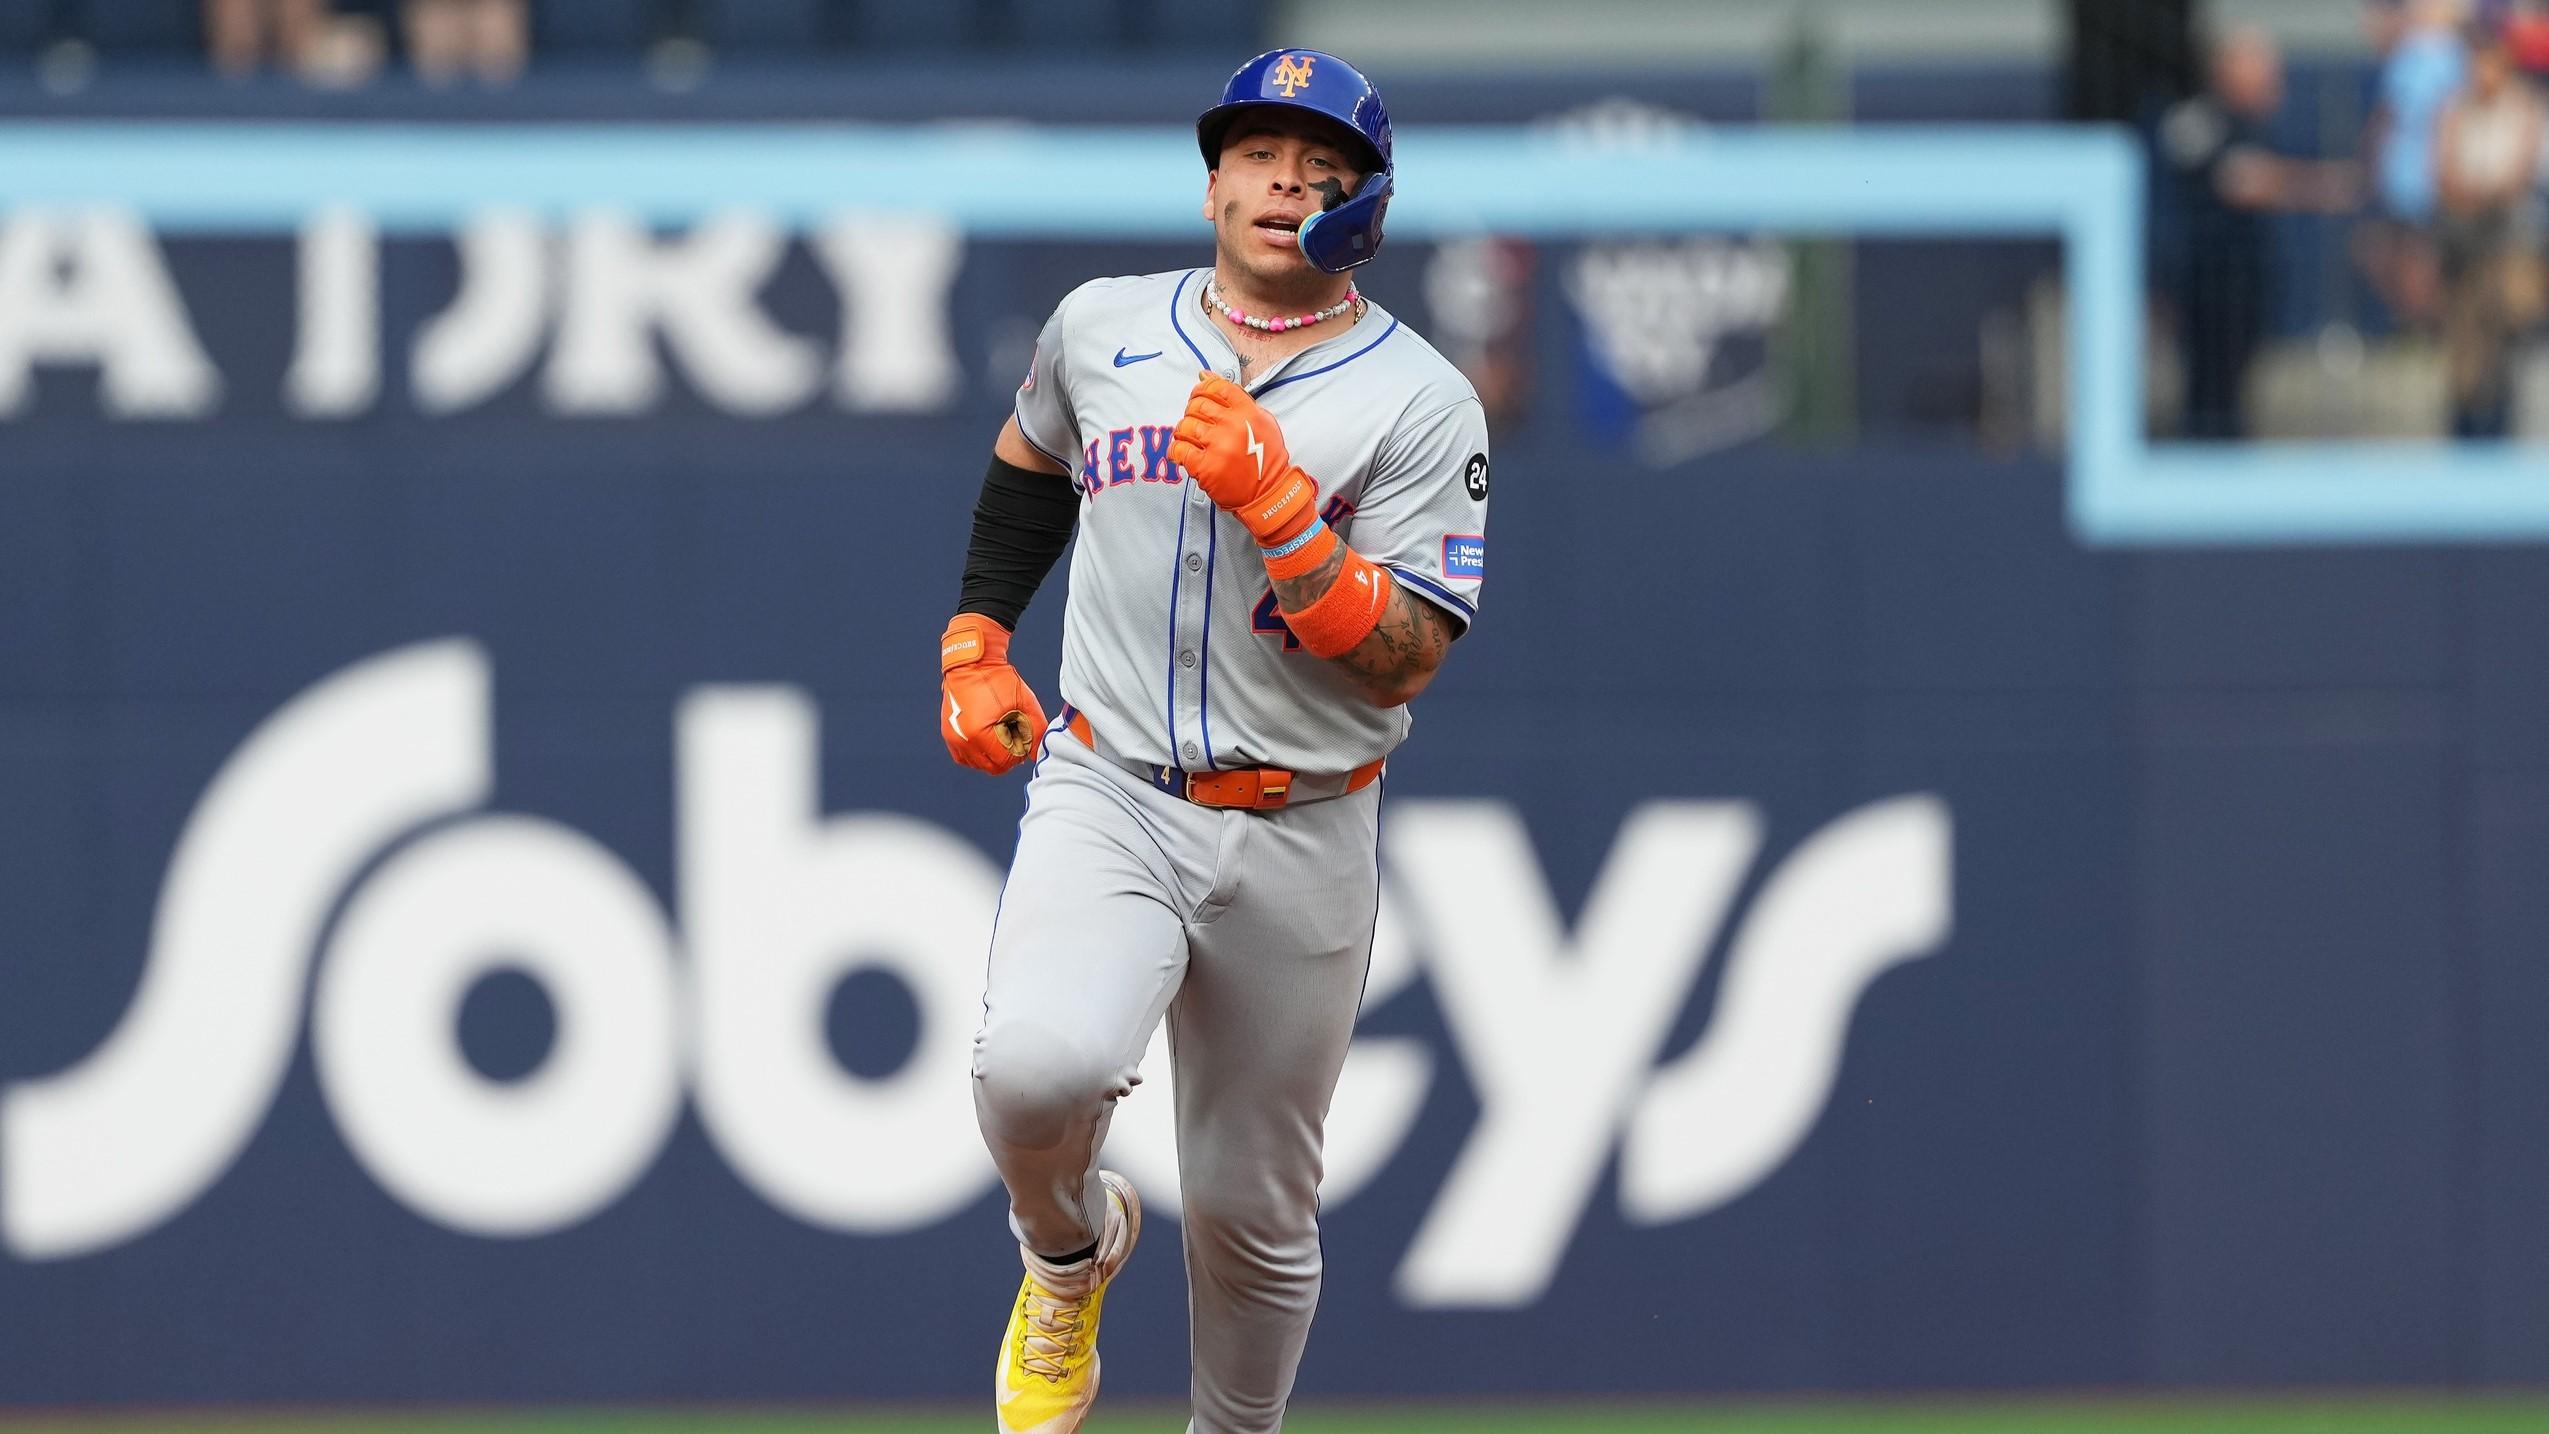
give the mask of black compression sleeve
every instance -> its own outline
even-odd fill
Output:
[[[1020,468],[995,456],[991,461],[975,509],[957,611],[983,614],[1014,631],[1033,595],[1071,539],[1076,525],[1080,495],[1066,477]]]

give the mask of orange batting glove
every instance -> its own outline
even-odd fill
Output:
[[[1239,385],[1206,371],[1192,391],[1183,417],[1175,428],[1167,456],[1185,470],[1219,507],[1239,518],[1263,546],[1274,547],[1298,535],[1316,519],[1318,491],[1316,480],[1292,464],[1282,432],[1272,415]]]
[[[1047,720],[1032,690],[1006,658],[1012,633],[987,616],[965,612],[952,619],[941,638],[943,704],[938,728],[952,758],[960,764],[994,774],[1005,773],[1034,754]]]

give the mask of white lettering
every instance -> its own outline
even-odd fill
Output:
[[[261,723],[217,774],[179,837],[163,887],[139,991],[118,1027],[77,1067],[0,1091],[0,1234],[21,1259],[60,1258],[123,1243],[176,1214],[222,1174],[261,1121],[290,1062],[309,958],[333,900],[374,851],[415,824],[483,802],[490,786],[488,681],[483,655],[467,642],[449,641],[396,650],[335,674]]]
[[[358,211],[337,208],[313,217],[301,230],[298,249],[298,329],[294,358],[285,378],[286,399],[293,411],[310,418],[347,417],[364,411],[376,401],[380,385],[379,284],[378,235],[370,219]]]
[[[1759,817],[1740,803],[1659,803],[1640,808],[1625,823],[1570,940],[1516,814],[1502,803],[1411,802],[1393,810],[1385,829],[1386,854],[1412,898],[1437,997],[1483,1107],[1478,1124],[1397,1275],[1400,1295],[1420,1308],[1527,1304],[1547,1288],[1627,1115],[1759,845]]]
[[[673,939],[651,894],[615,857],[583,834],[534,817],[486,816],[439,830],[398,851],[354,893],[319,971],[310,1014],[313,1054],[325,1096],[350,1147],[381,1185],[417,1211],[455,1230],[487,1236],[531,1237],[568,1227],[612,1203],[652,1165],[680,1114],[681,1076]],[[474,1071],[457,1047],[456,1024],[463,998],[479,977],[517,966],[543,984],[557,1017],[552,1047],[539,1067],[516,1083],[494,1082]]]
[[[315,975],[310,1036],[322,1092],[360,1163],[419,1214],[470,1234],[522,1237],[563,1229],[607,1207],[643,1177],[674,1127],[687,1074],[706,1133],[748,1185],[781,1210],[821,1228],[893,1234],[944,1219],[995,1186],[964,1079],[1000,874],[974,848],[932,824],[882,813],[821,814],[816,707],[793,688],[701,688],[677,710],[677,881],[689,959],[655,895],[616,857],[581,833],[533,816],[486,815],[401,837],[486,801],[490,779],[488,672],[475,646],[451,640],[394,651],[325,679],[259,726],[216,774],[174,850],[138,995],[107,1040],[73,1069],[0,1089],[0,1239],[20,1259],[57,1259],[112,1247],[164,1222],[214,1183],[250,1139],[289,1067],[314,946],[337,898],[363,871]],[[1366,1007],[1383,1005],[1427,974],[1482,1112],[1396,1276],[1400,1296],[1418,1307],[1515,1307],[1545,1293],[1614,1149],[1626,1218],[1648,1224],[1694,1217],[1738,1197],[1790,1157],[1831,1098],[1853,1009],[1873,979],[1946,938],[1953,828],[1943,801],[1915,794],[1843,815],[1785,859],[1734,933],[1713,1018],[1692,1050],[1654,1069],[1759,849],[1761,818],[1744,802],[1653,802],[1625,822],[1570,936],[1516,811],[1497,801],[1416,801],[1393,806]],[[1423,1039],[1361,1036],[1349,1049],[1328,1133],[1324,1203],[1345,1204],[1404,1147],[1437,1075]],[[513,1083],[481,1078],[457,1051],[456,1012],[475,981],[510,965],[540,981],[558,1012],[558,1038],[538,1070]],[[835,1058],[823,1019],[843,978],[868,969],[899,979],[919,1007],[917,1048],[887,1077],[862,1078]],[[1178,1205],[1173,1100],[1163,1043],[1153,1043],[1147,1086],[1122,1109],[1109,1148],[1166,1213]]]
[[[841,405],[853,411],[925,411],[946,407],[959,393],[960,371],[950,332],[950,293],[962,259],[963,235],[941,219],[844,216],[823,228],[816,249],[843,302],[842,343],[834,389]]]
[[[494,210],[475,216],[457,235],[461,279],[452,303],[420,328],[411,350],[411,378],[418,407],[429,414],[456,412],[486,401],[521,377],[537,354],[548,327],[550,242],[537,217],[520,211]]]
[[[1946,938],[1950,923],[1952,828],[1946,805],[1922,794],[1870,805],[1835,821],[1800,846],[1765,884],[1732,944],[1714,1018],[1699,1044],[1651,1082],[1628,1128],[1621,1166],[1621,1205],[1632,1220],[1652,1225],[1696,1216],[1731,1201],[1783,1164],[1814,1126],[1837,1079],[1852,1012],[1865,988],[1886,969],[1927,953]]]
[[[32,369],[39,364],[93,364],[100,369],[104,406],[117,417],[185,418],[209,415],[220,401],[220,376],[201,348],[154,239],[138,219],[117,209],[85,209],[74,212],[21,211],[0,226],[0,417],[15,416],[28,402]]]
[[[698,1107],[708,1132],[749,1184],[775,1205],[812,1224],[852,1231],[888,1232],[920,1227],[975,1199],[994,1179],[988,1156],[974,1132],[968,1065],[1000,875],[973,847],[934,826],[893,815],[818,817],[817,712],[804,694],[788,689],[708,688],[687,697],[680,712],[680,904],[693,945]],[[844,976],[865,966],[899,977],[920,1006],[919,1046],[890,1078],[863,1081],[833,1059],[822,1021],[830,992]]]
[[[709,220],[681,238],[657,242],[635,219],[609,211],[579,215],[569,235],[564,298],[543,389],[552,408],[568,414],[619,415],[643,413],[657,402],[664,382],[654,340],[657,333],[702,396],[729,412],[758,416],[778,413],[803,403],[820,385],[822,364],[815,344],[776,327],[758,307],[756,295],[783,257],[787,236],[758,214],[731,213]]]

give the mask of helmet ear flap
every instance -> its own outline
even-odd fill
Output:
[[[1380,245],[1386,208],[1394,188],[1393,173],[1386,169],[1366,176],[1351,197],[1343,203],[1303,219],[1295,242],[1313,266],[1327,273],[1342,273],[1374,258]]]

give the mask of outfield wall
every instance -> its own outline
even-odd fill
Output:
[[[12,211],[1,235],[0,812],[0,1401],[23,1403],[919,1398],[978,1394],[1015,1268],[968,1112],[962,1052],[1019,790],[952,768],[933,737],[929,644],[950,601],[972,489],[1036,318],[1081,276],[1186,263],[1180,243],[1007,238],[902,222],[646,224],[484,215],[453,232],[339,214],[292,233],[191,232],[94,209]],[[2529,548],[2088,553],[2067,532],[2060,465],[1914,441],[1798,453],[1724,426],[1768,369],[1767,318],[1728,294],[1785,280],[1763,251],[1674,240],[1655,253],[1548,242],[1520,284],[1535,321],[1497,350],[1524,396],[1497,434],[1490,590],[1390,775],[1383,938],[1333,1137],[1325,1309],[1302,1380],[1318,1394],[2505,1383],[2549,1379],[2544,937],[2534,862],[2549,854],[2549,566]],[[1603,266],[1714,287],[1706,383],[1659,398],[1581,285]],[[1109,1307],[1109,1388],[1162,1396],[1183,1386],[1173,1209]],[[1448,240],[1397,245],[1369,287],[1425,332],[1456,332],[1480,257]],[[1114,1156],[1172,1207],[1158,1073],[1126,1107]],[[1050,693],[1059,605],[1047,598],[1021,635],[1026,668]]]

